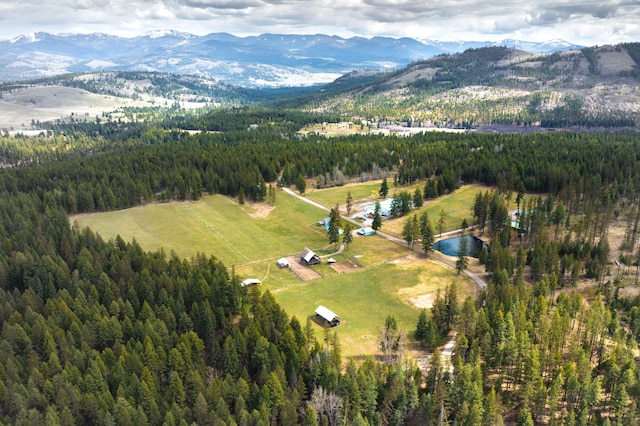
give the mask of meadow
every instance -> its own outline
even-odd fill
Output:
[[[335,206],[337,204],[342,207],[346,202],[347,195],[350,193],[354,202],[359,202],[368,201],[375,202],[378,196],[382,180],[376,180],[363,183],[353,184],[348,184],[343,186],[323,189],[312,189],[307,191],[306,196],[311,199],[329,207]]]
[[[477,193],[489,190],[489,188],[478,185],[464,185],[452,193],[440,197],[436,199],[426,200],[421,208],[413,211],[407,216],[409,217],[426,211],[433,228],[434,232],[439,233],[439,222],[442,210],[444,212],[444,219],[443,233],[461,228],[462,223],[465,218],[470,227],[473,223],[473,219],[471,211]],[[395,218],[384,221],[382,229],[383,231],[397,235],[401,235],[403,227],[408,217],[402,217],[400,218]],[[413,186],[406,189],[402,188],[412,194],[416,187],[421,186]]]
[[[249,277],[263,280],[261,290],[270,290],[285,310],[303,321],[321,304],[341,315],[343,322],[337,330],[346,357],[375,354],[378,350],[378,332],[388,314],[395,316],[401,328],[410,333],[414,328],[420,311],[413,299],[431,295],[453,282],[457,282],[460,298],[476,294],[475,284],[464,275],[459,276],[451,269],[415,254],[404,247],[376,236],[357,237],[342,254],[334,254],[336,247],[329,243],[324,228],[316,223],[328,213],[282,192],[277,192],[275,206],[240,204],[232,199],[218,195],[206,196],[197,202],[157,203],[120,211],[76,216],[70,219],[81,227],[88,226],[105,238],[113,238],[118,234],[126,240],[135,239],[146,251],[163,247],[166,252],[174,251],[178,256],[191,257],[200,252],[215,255],[242,280]],[[291,269],[281,269],[276,266],[276,259],[286,256],[297,256],[306,245],[322,256],[332,255],[338,264],[333,267],[325,262],[313,268],[318,278],[303,282]],[[355,203],[376,196],[380,182],[375,182],[312,192],[308,197],[330,206],[351,191]],[[322,338],[323,329],[316,325],[316,336]],[[450,200],[448,209],[455,209],[456,203]],[[467,192],[463,189],[460,193],[466,201]]]
[[[484,192],[490,188],[479,185],[473,184],[463,186],[452,193],[430,200],[426,200],[421,208],[413,211],[409,216],[420,214],[425,210],[428,214],[434,231],[438,233],[438,222],[443,209],[445,218],[443,232],[451,231],[460,228],[463,220],[466,219],[469,226],[474,222],[471,212],[475,196],[479,192]],[[374,203],[379,199],[378,195],[382,180],[378,180],[359,184],[351,184],[335,188],[322,189],[309,191],[305,196],[328,207],[338,204],[344,214],[347,195],[350,191],[355,206],[367,203]],[[381,229],[385,232],[401,236],[406,217],[386,219]],[[423,189],[424,181],[417,184],[399,187],[390,186],[389,197],[393,197],[398,191],[408,191],[412,196],[417,188]]]
[[[314,207],[278,192],[275,208],[267,213],[260,212],[258,208],[269,210],[264,206],[240,205],[230,198],[219,195],[206,196],[197,202],[181,202],[159,203],[118,211],[77,216],[71,218],[72,223],[76,220],[81,227],[88,226],[106,239],[119,235],[126,240],[134,238],[147,250],[155,250],[163,246],[167,252],[174,251],[179,256],[189,258],[199,253],[213,254],[229,267],[264,260],[269,260],[301,252],[305,246],[318,250],[327,245],[328,241],[322,229],[315,224],[327,214]]]
[[[353,272],[324,277],[320,279],[295,285],[274,291],[275,297],[289,314],[303,320],[319,305],[324,305],[342,317],[341,325],[336,330],[340,337],[343,355],[347,357],[355,357],[374,354],[379,351],[379,330],[383,327],[386,316],[392,315],[396,318],[399,328],[411,334],[415,328],[420,309],[413,305],[412,299],[423,294],[435,294],[440,288],[443,296],[447,285],[456,282],[460,300],[467,296],[475,296],[476,289],[475,284],[464,276],[458,276],[452,271],[435,262],[413,255],[405,255],[397,259]],[[322,339],[322,331],[317,327],[316,337]]]

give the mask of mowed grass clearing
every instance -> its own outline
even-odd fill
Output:
[[[439,233],[439,222],[441,213],[444,209],[445,216],[445,220],[443,228],[443,233],[461,228],[462,221],[466,219],[469,226],[473,225],[473,218],[471,212],[476,194],[482,192],[489,190],[489,188],[478,185],[464,185],[452,193],[440,197],[436,199],[426,200],[422,208],[413,211],[408,215],[404,217],[390,219],[384,221],[381,230],[392,234],[400,236],[407,218],[417,214],[419,215],[426,211],[432,226],[435,233]],[[415,190],[415,185],[410,192],[412,195]]]
[[[316,223],[328,213],[293,197],[278,191],[275,209],[260,212],[265,206],[238,205],[234,200],[218,195],[208,196],[197,202],[154,204],[121,211],[77,216],[71,219],[83,227],[87,226],[106,238],[114,238],[117,234],[128,241],[135,238],[146,251],[163,247],[167,252],[174,251],[178,256],[190,257],[200,252],[214,255],[228,267],[235,266],[235,272],[241,279],[253,277],[263,280],[262,291],[270,290],[289,315],[295,315],[303,322],[313,313],[318,305],[324,305],[341,315],[343,322],[337,329],[345,357],[378,354],[379,330],[388,314],[395,316],[400,327],[409,333],[414,330],[420,309],[414,305],[414,297],[434,294],[453,282],[457,282],[460,299],[477,291],[475,284],[464,275],[458,276],[452,269],[412,253],[404,247],[376,236],[357,236],[345,252],[334,256],[338,262],[348,262],[360,266],[340,274],[325,262],[313,268],[321,277],[304,283],[290,269],[279,269],[276,265],[277,258],[288,255],[297,256],[306,245],[323,256],[334,252],[335,246],[329,245],[324,229]],[[315,325],[316,337],[322,338],[323,328]],[[347,196],[340,187],[333,196]],[[370,185],[362,191],[371,193]]]
[[[376,236],[356,236],[347,250],[340,254],[331,255],[338,262],[351,259],[359,264],[364,268],[381,264],[409,253],[407,249],[399,245]],[[274,290],[302,283],[290,269],[280,269],[276,263],[276,258],[261,261],[252,262],[236,267],[235,272],[240,278],[253,277],[262,280],[264,287]],[[330,278],[339,274],[328,265],[326,261],[321,264],[312,268],[323,278]],[[323,249],[316,251],[321,257],[334,253],[336,248],[332,245],[328,245]]]
[[[153,204],[119,211],[76,216],[71,218],[72,223],[76,220],[81,227],[89,227],[105,238],[115,238],[118,234],[128,242],[134,238],[146,250],[155,250],[162,247],[167,251],[174,251],[179,256],[187,258],[192,257],[199,252],[214,255],[229,267],[267,259],[276,259],[282,256],[298,253],[306,246],[316,250],[327,245],[327,236],[315,223],[327,214],[314,207],[279,192],[275,208],[262,218],[251,217],[256,210],[248,204],[240,205],[228,198],[220,195],[207,196],[197,202],[177,202]]]
[[[485,192],[491,188],[474,184],[464,185],[452,193],[444,195],[436,199],[426,200],[422,208],[413,211],[409,216],[420,214],[425,210],[428,214],[433,228],[437,234],[441,210],[445,211],[445,220],[443,228],[443,232],[460,229],[463,220],[466,219],[469,226],[474,222],[471,211],[475,197],[478,192]],[[346,209],[345,205],[348,192],[351,192],[354,206],[365,203],[373,203],[379,199],[378,194],[382,180],[378,180],[359,184],[352,184],[339,187],[311,191],[305,195],[329,208],[338,204],[343,214]],[[383,223],[382,231],[396,235],[401,236],[406,217],[387,219]],[[401,191],[405,191],[412,195],[418,187],[422,191],[424,187],[424,182],[401,187],[393,187],[390,179],[388,179],[390,187],[389,198]]]
[[[334,207],[337,203],[343,210],[346,203],[347,194],[350,192],[354,203],[370,199],[373,203],[378,196],[382,180],[377,180],[356,184],[349,184],[344,186],[322,189],[310,190],[305,195],[309,198],[329,208]]]
[[[318,305],[323,305],[341,316],[341,325],[331,331],[336,331],[340,338],[343,356],[354,357],[379,353],[379,332],[387,316],[392,315],[396,318],[399,328],[411,334],[415,329],[420,309],[412,305],[411,298],[426,294],[434,294],[440,289],[443,295],[447,285],[456,282],[460,301],[469,295],[476,295],[477,288],[473,282],[464,275],[459,276],[452,270],[430,260],[412,255],[407,255],[392,261],[370,267],[354,272],[327,277],[274,290],[275,298],[290,315],[294,315],[303,323],[309,315],[312,315]],[[315,328],[317,338],[323,339],[323,329],[317,324]]]

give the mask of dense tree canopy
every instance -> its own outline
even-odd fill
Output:
[[[606,270],[609,251],[605,233],[616,214],[629,219],[623,252],[629,267],[637,262],[640,172],[640,139],[634,134],[584,134],[482,135],[425,134],[407,138],[358,136],[330,139],[313,135],[304,137],[272,124],[252,130],[191,134],[146,125],[132,126],[99,140],[68,136],[73,149],[45,150],[34,140],[13,144],[2,138],[3,163],[14,165],[0,170],[0,421],[14,424],[250,424],[497,424],[505,417],[522,424],[635,424],[640,416],[640,374],[633,355],[640,332],[640,300],[620,297]],[[298,177],[311,178],[338,168],[352,178],[365,178],[375,170],[396,171],[399,184],[423,180],[427,199],[456,189],[461,182],[481,181],[497,189],[478,196],[470,210],[492,238],[491,251],[481,255],[491,279],[479,300],[458,300],[456,286],[451,286],[420,316],[414,337],[433,353],[425,373],[399,355],[404,336],[389,317],[382,327],[386,362],[341,360],[339,338],[330,332],[318,339],[310,322],[288,317],[269,292],[245,289],[217,258],[202,254],[189,261],[163,252],[146,253],[135,241],[104,241],[90,230],[69,227],[68,213],[124,208],[153,200],[196,199],[206,192],[245,196],[257,200],[268,198],[267,182],[293,185]],[[431,250],[434,231],[425,213],[407,223],[405,239]],[[528,189],[549,195],[518,200],[519,232],[516,249],[505,212],[513,194]],[[597,294],[587,303],[571,287],[576,276],[594,277]],[[438,345],[457,332],[451,371],[440,364]],[[286,121],[286,117],[274,114],[271,122]],[[253,120],[238,119],[240,128]],[[525,267],[533,278],[525,281]],[[406,193],[407,205],[415,197]]]

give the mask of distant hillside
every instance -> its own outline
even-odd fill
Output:
[[[344,38],[319,34],[307,35],[264,34],[259,36],[239,37],[224,33],[216,33],[200,36],[172,31],[149,33],[135,38],[125,38],[102,34],[59,34],[37,33],[0,42],[0,82],[21,81],[67,73],[81,73],[112,70],[172,73],[180,75],[195,75],[219,80],[229,84],[253,87],[305,86],[328,83],[346,73],[356,70],[389,70],[403,67],[412,62],[445,53],[460,52],[471,47],[498,45],[521,48],[533,52],[552,52],[581,48],[561,40],[540,43],[512,40],[497,42],[445,42],[404,38],[374,37],[369,39],[361,37]]]
[[[470,49],[460,54],[444,55],[413,63],[399,71],[371,74],[351,73],[313,93],[290,102],[296,106],[335,112],[378,121],[382,119],[400,121],[412,126],[471,127],[503,125],[556,127],[624,127],[637,126],[640,109],[640,43],[612,45],[548,54],[536,54],[504,47],[493,47]]]
[[[38,122],[61,120],[66,121],[70,120],[95,121],[97,116],[103,120],[131,119],[134,113],[139,119],[143,110],[153,115],[150,110],[159,107],[166,109],[182,108],[186,110],[215,107],[237,106],[264,101],[305,91],[301,88],[262,89],[258,90],[228,85],[206,77],[173,75],[154,72],[96,72],[83,74],[71,74],[34,80],[28,82],[0,84],[0,129],[21,131],[38,129]]]

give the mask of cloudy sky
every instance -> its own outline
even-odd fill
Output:
[[[39,31],[55,33],[89,33],[98,32],[130,37],[156,30],[170,29],[202,35],[214,32],[228,32],[238,36],[255,35],[265,33],[312,34],[321,33],[346,37],[357,35],[367,37],[376,36],[426,38],[440,40],[486,40],[497,41],[510,38],[532,41],[545,41],[557,38],[585,45],[640,41],[640,0],[369,0],[10,0],[0,0],[0,41]]]

